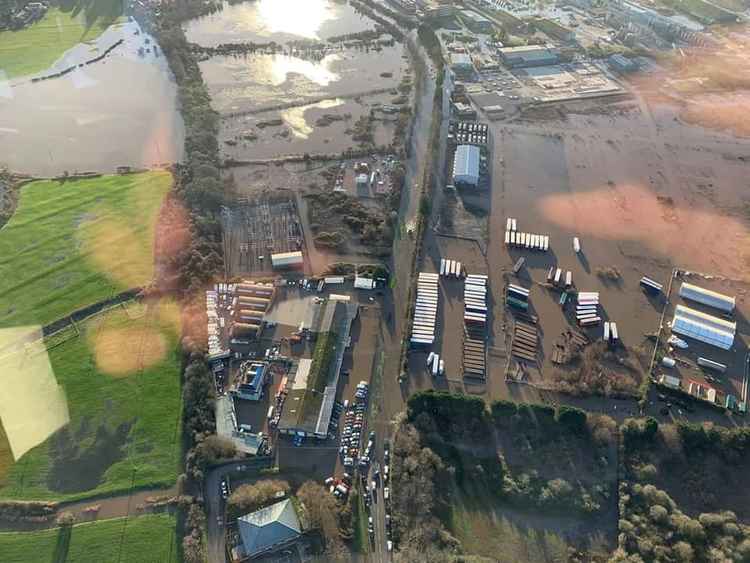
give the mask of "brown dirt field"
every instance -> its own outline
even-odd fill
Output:
[[[127,328],[104,328],[96,334],[93,340],[93,346],[98,368],[105,373],[114,377],[125,377],[133,374],[137,371],[161,361],[167,353],[167,343],[163,334],[158,330],[145,327],[129,327]]]
[[[737,136],[750,137],[750,94],[739,94],[731,96],[722,95],[700,96],[691,99],[684,107],[680,113],[681,119],[688,123],[708,128],[728,131]]]

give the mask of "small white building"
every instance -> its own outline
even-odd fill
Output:
[[[271,254],[271,262],[274,269],[296,268],[303,266],[303,253],[300,251],[292,251],[294,252],[277,253]]]

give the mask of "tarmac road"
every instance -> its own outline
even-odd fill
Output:
[[[232,474],[245,474],[273,467],[275,459],[271,456],[267,457],[251,459],[214,466],[206,473],[204,495],[207,517],[208,557],[209,563],[226,563],[225,521],[224,523],[225,502],[220,492],[220,484],[223,477],[230,476],[230,486]]]

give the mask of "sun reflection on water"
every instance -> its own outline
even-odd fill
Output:
[[[318,32],[324,23],[335,18],[336,14],[327,0],[260,0],[257,5],[257,15],[266,29],[271,33],[287,33],[310,39],[320,39]]]

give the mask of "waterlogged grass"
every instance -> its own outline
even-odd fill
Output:
[[[153,277],[153,246],[155,227],[160,207],[172,183],[171,175],[163,170],[137,174],[65,181],[37,181],[22,187],[16,213],[0,231],[0,327],[28,325],[45,325],[78,309],[108,298],[126,289],[146,284]]]
[[[66,51],[79,43],[94,40],[105,30],[111,20],[99,21],[88,27],[83,13],[64,12],[56,8],[50,8],[42,19],[30,26],[21,30],[0,32],[0,70],[4,71],[9,78],[34,74],[48,68]]]
[[[25,373],[34,369],[34,357],[15,363],[17,376],[33,382],[40,377],[53,377],[63,390],[62,406],[69,414],[70,422],[58,431],[51,425],[49,438],[25,453],[0,475],[0,498],[31,500],[75,500],[97,495],[116,494],[137,487],[172,485],[177,480],[181,407],[179,377],[179,311],[175,303],[162,302],[150,306],[145,314],[134,318],[119,306],[79,324],[80,335],[63,341],[47,352],[52,374]],[[44,427],[46,413],[58,410],[59,405],[40,404],[38,409],[27,409],[11,413],[15,428],[24,428],[24,416],[34,428]],[[3,363],[13,361],[0,359],[0,370],[4,370]]]
[[[177,563],[178,559],[175,538],[175,518],[165,514],[159,514],[78,524],[72,527],[31,532],[0,533],[0,551],[3,563],[54,562],[99,563]]]
[[[468,554],[489,557],[501,563],[552,563],[567,561],[568,546],[562,538],[553,532],[543,531],[518,526],[513,519],[504,515],[489,504],[485,505],[477,499],[461,495],[452,506],[448,523],[449,530],[461,541],[464,551]]]

